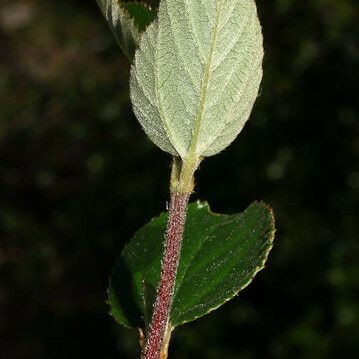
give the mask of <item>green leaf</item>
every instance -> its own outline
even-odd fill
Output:
[[[145,3],[132,1],[108,0],[97,0],[97,2],[123,52],[132,61],[142,33],[151,22],[155,19],[156,15],[155,9],[153,9]]]
[[[131,74],[131,97],[135,113],[144,130],[154,143],[163,150],[183,159],[214,155],[228,146],[236,137],[242,129],[250,114],[258,92],[262,76],[263,40],[254,0],[162,0],[159,7],[158,20],[148,27],[140,42]]]
[[[133,20],[139,32],[145,31],[147,27],[155,18],[156,14],[154,10],[143,2],[127,1],[129,2],[122,2],[121,7],[126,10],[129,15]]]
[[[243,213],[231,215],[221,215],[212,213],[206,203],[197,202],[189,205],[180,261],[176,282],[171,318],[172,327],[192,321],[207,314],[231,299],[250,283],[254,277],[264,266],[271,248],[274,236],[274,218],[271,209],[263,203],[254,202]],[[108,291],[112,315],[123,326],[146,329],[151,316],[157,286],[159,281],[161,260],[163,251],[163,241],[167,220],[167,213],[162,213],[139,230],[122,252],[116,263]]]

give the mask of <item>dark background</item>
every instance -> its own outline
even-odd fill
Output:
[[[169,158],[146,139],[132,113],[128,95],[129,65],[114,41],[94,1],[47,0],[0,0],[0,358],[7,359],[137,358],[138,354],[136,334],[114,324],[105,303],[107,278],[116,257],[137,228],[164,209],[168,196]],[[284,358],[359,358],[359,329],[358,192],[359,186],[358,85],[358,0],[257,0],[264,32],[266,53],[262,89],[250,121],[234,144],[223,153],[205,161],[198,174],[195,198],[208,199],[214,211],[228,213],[241,211],[254,199],[263,199],[274,207],[277,221],[276,243],[266,268],[240,296],[207,317],[176,330],[171,348],[171,358],[221,359]]]

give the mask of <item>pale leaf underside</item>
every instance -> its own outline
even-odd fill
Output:
[[[131,75],[131,97],[136,115],[145,131],[155,144],[165,151],[185,159],[189,153],[197,157],[214,155],[228,146],[236,137],[243,127],[249,116],[258,93],[262,75],[262,65],[263,53],[262,34],[254,0],[163,0],[160,5],[158,19],[149,26],[143,36],[137,51]]]

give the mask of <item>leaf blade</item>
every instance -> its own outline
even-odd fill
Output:
[[[192,151],[195,157],[215,155],[229,145],[242,129],[249,116],[258,92],[262,76],[263,43],[260,24],[257,15],[254,0],[210,0],[188,1],[162,0],[159,10],[157,38],[154,48],[149,47],[145,39],[140,44],[141,51],[136,56],[139,63],[146,49],[156,59],[145,69],[157,75],[153,83],[143,83],[143,87],[155,86],[157,114],[136,111],[144,100],[139,94],[138,84],[131,82],[131,93],[136,115],[145,131],[152,140],[164,150],[183,159]],[[149,128],[149,122],[164,130],[161,138],[162,146],[158,144],[158,138],[154,138]],[[145,71],[137,71],[136,60],[131,77],[145,78]]]
[[[261,203],[255,203],[248,207],[243,213],[235,215],[220,215],[211,213],[208,205],[201,203],[194,203],[189,206],[186,229],[184,236],[171,316],[171,325],[176,326],[196,319],[217,308],[235,296],[239,290],[247,286],[258,272],[262,269],[272,247],[274,232],[274,219],[272,211],[265,205]],[[126,265],[116,266],[109,290],[109,299],[112,314],[119,323],[128,326],[145,328],[147,324],[143,318],[154,300],[153,295],[147,297],[146,287],[156,288],[160,278],[160,266],[163,248],[162,239],[166,229],[167,214],[162,214],[140,229],[129,244],[123,250],[120,262]],[[124,268],[128,268],[129,277],[124,281],[127,285],[127,289],[122,285],[122,293],[130,292],[131,296],[121,300],[117,297],[122,294],[115,290],[115,284],[123,280]],[[126,306],[131,305],[131,313],[125,307],[118,308],[126,299]]]
[[[234,297],[251,282],[257,273],[262,270],[272,247],[274,236],[274,217],[269,208],[262,204],[253,203],[242,214],[232,215],[220,215],[217,223],[212,223],[209,236],[214,239],[206,240],[192,260],[193,264],[186,270],[185,278],[177,284],[171,318],[177,326],[206,315]],[[237,241],[231,241],[235,236],[252,239],[256,246],[245,247],[246,240],[239,247]],[[185,302],[181,298],[191,296],[191,300]],[[191,294],[195,289],[197,293],[195,298]],[[182,257],[181,266],[185,263],[186,259]],[[247,223],[243,229],[243,217]],[[233,226],[238,226],[234,233]],[[194,222],[189,226],[197,226]],[[189,246],[184,242],[183,247]],[[190,240],[187,236],[184,240]],[[253,238],[254,234],[258,236]],[[252,266],[254,261],[256,265]]]
[[[132,61],[142,33],[155,18],[156,14],[155,9],[151,9],[149,6],[142,2],[130,1],[127,2],[118,0],[97,0],[97,3],[109,25],[112,32],[116,40],[124,53],[130,61]]]

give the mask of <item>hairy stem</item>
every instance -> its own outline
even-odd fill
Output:
[[[171,325],[169,320],[178,265],[180,257],[182,239],[184,228],[189,197],[191,193],[182,193],[176,192],[171,194],[168,223],[165,241],[165,246],[161,272],[161,277],[157,293],[157,297],[155,302],[153,315],[147,338],[145,347],[142,354],[142,359],[166,359],[169,337],[166,344],[166,337],[171,330]]]
[[[173,158],[172,172],[170,184],[171,196],[164,250],[162,261],[161,275],[159,284],[153,313],[144,348],[142,352],[141,359],[166,359],[172,328],[170,321],[170,315],[172,304],[176,277],[181,251],[181,247],[186,217],[188,201],[194,187],[194,173],[198,167],[201,159],[193,154],[183,160],[179,158]]]

